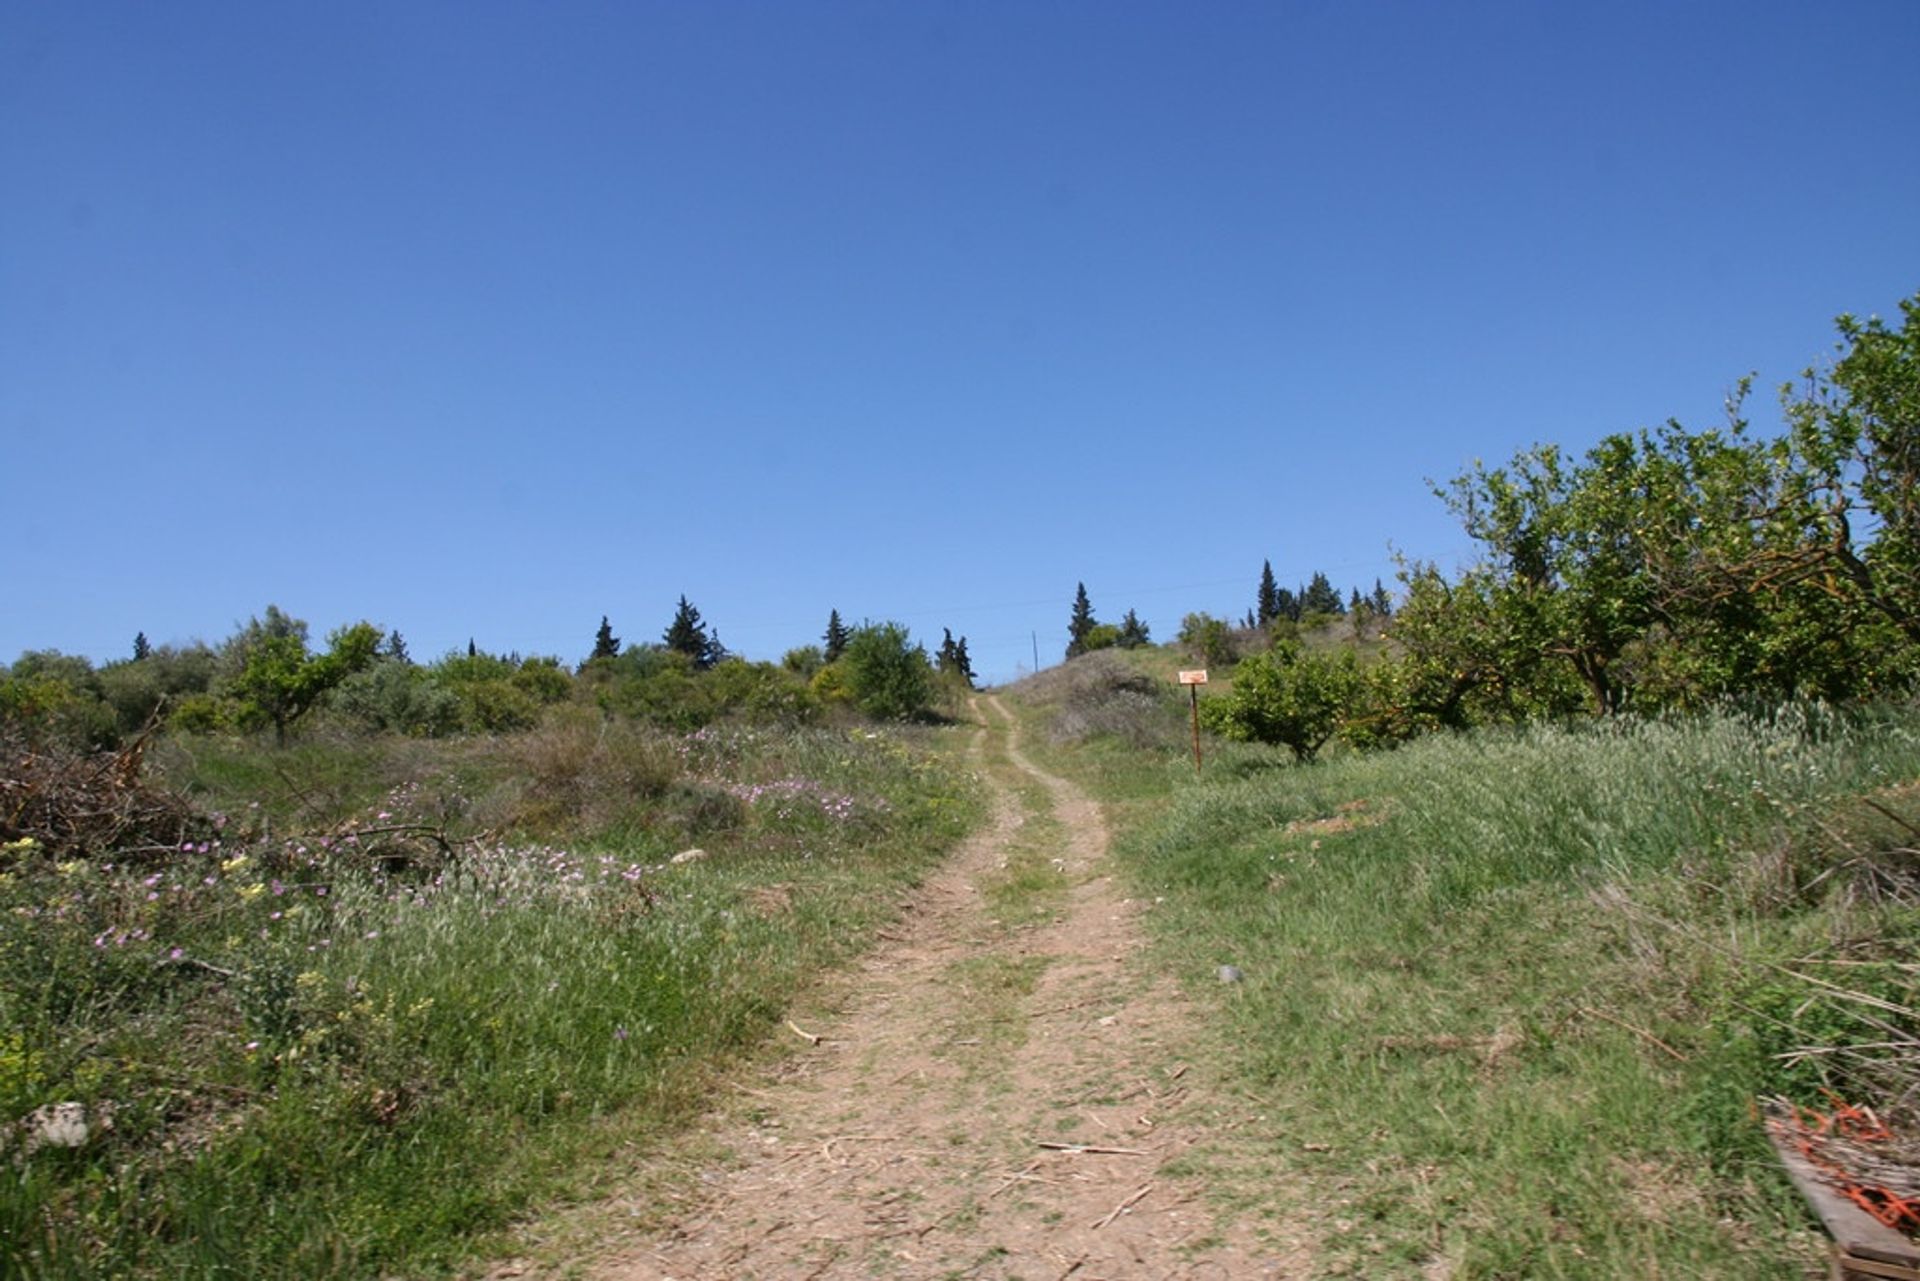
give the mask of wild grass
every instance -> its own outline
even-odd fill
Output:
[[[174,776],[214,809],[219,836],[158,859],[50,858],[16,845],[0,872],[0,1109],[9,1164],[0,1180],[0,1272],[26,1277],[301,1277],[424,1274],[453,1267],[528,1208],[580,1185],[587,1158],[620,1143],[648,1142],[688,1114],[717,1068],[763,1037],[813,977],[861,947],[892,903],[968,826],[977,805],[966,782],[919,746],[889,734],[720,728],[673,736],[579,721],[495,743],[489,753],[403,742],[309,742],[289,752],[201,743],[172,762]],[[36,1110],[65,1102],[83,1105],[90,1133],[73,1148],[31,1138]],[[675,866],[667,857],[697,839],[706,855]]]
[[[1204,776],[1172,752],[1150,759],[1107,740],[1049,758],[1117,801],[1118,851],[1146,893],[1165,900],[1150,916],[1161,960],[1213,1006],[1212,1037],[1270,1123],[1273,1163],[1300,1176],[1322,1216],[1330,1268],[1457,1277],[1802,1276],[1814,1255],[1809,1224],[1761,1138],[1754,1100],[1786,1089],[1817,1105],[1823,1084],[1897,1103],[1895,1059],[1915,1046],[1920,917],[1910,891],[1913,862],[1862,799],[1908,815],[1920,761],[1920,710],[1909,707],[1845,714],[1817,708],[1427,738],[1397,751],[1296,767],[1263,749],[1213,747]],[[1869,1027],[1849,993],[1884,996]],[[1240,967],[1246,981],[1222,986],[1214,976],[1223,963]]]

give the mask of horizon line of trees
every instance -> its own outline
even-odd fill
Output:
[[[573,701],[675,727],[692,728],[726,714],[787,722],[810,722],[839,708],[878,720],[923,718],[943,702],[976,686],[966,639],[948,630],[933,657],[898,623],[845,624],[833,609],[821,645],[791,649],[779,663],[751,662],[730,653],[685,594],[658,642],[623,645],[604,614],[586,658],[573,667],[554,655],[489,654],[472,641],[428,664],[415,663],[399,630],[384,632],[365,620],[338,628],[316,647],[307,624],[271,604],[219,644],[151,645],[143,630],[135,635],[131,658],[102,664],[54,650],[25,651],[12,665],[0,665],[0,725],[34,742],[107,749],[154,726],[201,733],[271,731],[280,744],[320,709],[354,729],[431,737],[528,729],[553,705]]]

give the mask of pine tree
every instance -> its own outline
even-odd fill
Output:
[[[612,633],[608,617],[603,614],[589,661],[600,659],[611,659],[618,656],[620,649],[620,640]]]
[[[386,639],[383,657],[390,661],[406,664],[411,662],[409,653],[403,637],[398,630],[394,628]]]
[[[1363,601],[1357,587],[1351,589],[1350,598],[1348,602],[1348,608],[1349,612],[1356,612],[1362,607]]]
[[[137,662],[147,659],[151,651],[150,645],[143,631],[136,633],[133,645],[133,660]]]
[[[1256,622],[1258,627],[1266,628],[1281,615],[1281,593],[1268,560],[1263,560],[1263,568],[1257,591]]]
[[[477,646],[473,638],[470,638],[467,654],[469,658],[474,658],[478,656]]]
[[[1148,627],[1139,619],[1134,609],[1129,609],[1121,624],[1119,638],[1117,643],[1120,648],[1131,649],[1144,647],[1150,643]]]
[[[1345,605],[1325,574],[1316,571],[1302,594],[1301,601],[1302,613],[1341,616],[1345,611]]]
[[[664,634],[663,640],[667,649],[686,655],[698,670],[705,670],[713,666],[726,655],[716,635],[710,635],[697,610],[683,594],[679,599],[675,617]]]
[[[1085,641],[1088,635],[1097,624],[1095,619],[1087,592],[1083,582],[1078,584],[1069,627],[1070,641],[1065,653],[1067,659],[1075,658],[1086,651]]]
[[[966,638],[963,636],[956,641],[950,629],[943,628],[943,640],[936,657],[936,669],[943,674],[953,673],[964,680],[968,689],[974,688],[974,675],[967,652]]]
[[[1373,611],[1378,617],[1385,618],[1390,617],[1392,612],[1392,604],[1390,596],[1379,578],[1377,578],[1370,602]]]
[[[824,637],[824,658],[827,663],[835,662],[844,652],[850,637],[850,630],[844,625],[836,609],[832,609]]]

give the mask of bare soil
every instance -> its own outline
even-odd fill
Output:
[[[608,1281],[962,1277],[1092,1281],[1101,1278],[1261,1278],[1311,1275],[1308,1244],[1285,1224],[1230,1213],[1227,1183],[1272,1214],[1288,1193],[1263,1181],[1249,1198],[1245,1170],[1264,1164],[1249,1150],[1262,1126],[1212,1091],[1204,1065],[1190,1059],[1189,1015],[1175,986],[1146,972],[1137,915],[1110,870],[1102,809],[1069,782],[1041,771],[1018,751],[1016,723],[995,698],[975,705],[988,713],[971,751],[994,795],[993,816],[925,886],[828,1007],[808,1014],[801,1052],[720,1100],[698,1143],[702,1156],[657,1230],[603,1241],[599,1258],[572,1261],[563,1271]],[[1050,830],[1060,835],[1049,860],[1067,883],[1049,918],[1023,925],[995,920],[982,887],[1005,875],[1010,849]],[[1056,828],[1034,827],[1017,787],[1021,778],[1041,782]],[[637,1190],[629,1214],[658,1222],[658,1188]],[[1009,767],[988,768],[987,745],[1004,735]],[[493,1275],[528,1275],[529,1263]]]

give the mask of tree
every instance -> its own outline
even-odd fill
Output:
[[[844,684],[856,706],[869,715],[882,720],[900,720],[924,714],[932,704],[935,673],[923,647],[911,642],[906,628],[895,622],[876,624],[867,623],[852,632],[839,664]]]
[[[1345,607],[1336,589],[1332,587],[1330,581],[1324,573],[1315,571],[1301,595],[1300,606],[1302,614],[1321,614],[1331,616],[1338,616],[1344,613]]]
[[[1227,622],[1203,612],[1196,612],[1185,615],[1178,638],[1192,658],[1210,667],[1221,668],[1231,666],[1237,658],[1232,632]]]
[[[1293,641],[1284,641],[1268,653],[1244,659],[1236,669],[1232,691],[1224,697],[1208,700],[1203,710],[1204,723],[1227,738],[1286,745],[1300,763],[1313,760],[1320,748],[1337,732],[1361,689],[1361,679],[1354,650],[1344,649],[1332,652],[1309,651]]]
[[[1255,624],[1260,628],[1265,628],[1281,615],[1281,603],[1280,590],[1271,568],[1270,560],[1263,560],[1263,567],[1258,586],[1255,616]]]
[[[1920,645],[1920,293],[1900,303],[1903,325],[1894,331],[1876,316],[1863,323],[1843,314],[1836,323],[1844,340],[1837,350],[1843,353],[1828,375],[1807,370],[1805,391],[1782,388],[1795,462],[1807,474],[1819,503],[1815,534],[1831,565],[1865,604],[1899,629],[1910,644]]]
[[[616,658],[620,650],[620,640],[612,633],[608,617],[603,615],[589,660]]]
[[[137,662],[145,660],[149,655],[151,651],[148,640],[143,631],[138,631],[134,639],[133,648],[133,661]]]
[[[1069,625],[1070,641],[1065,653],[1067,659],[1075,658],[1086,651],[1086,641],[1096,622],[1084,582],[1078,584]]]
[[[1151,643],[1148,628],[1138,617],[1134,609],[1129,609],[1120,626],[1118,644],[1120,648],[1127,649],[1141,648]]]
[[[974,675],[968,655],[966,638],[962,636],[956,641],[950,629],[943,628],[943,641],[936,655],[935,664],[939,673],[956,677],[970,690],[974,688]]]
[[[825,664],[826,660],[822,648],[818,646],[808,645],[791,649],[783,656],[781,665],[785,670],[794,674],[805,680],[810,680]]]
[[[710,635],[697,610],[683,594],[679,599],[675,616],[664,634],[663,641],[669,650],[685,655],[697,670],[708,670],[726,656],[716,635]]]
[[[824,644],[823,657],[828,664],[837,661],[844,651],[850,638],[850,632],[839,616],[836,608],[831,610],[826,630],[823,637]]]
[[[397,628],[388,633],[382,657],[391,662],[403,665],[412,665],[405,639]]]
[[[336,630],[328,639],[328,650],[322,654],[309,654],[305,638],[306,626],[300,622],[296,628],[275,628],[271,619],[246,643],[240,671],[228,682],[228,692],[240,705],[243,723],[272,724],[278,742],[285,744],[290,727],[326,694],[352,674],[373,664],[382,634],[366,621]]]

